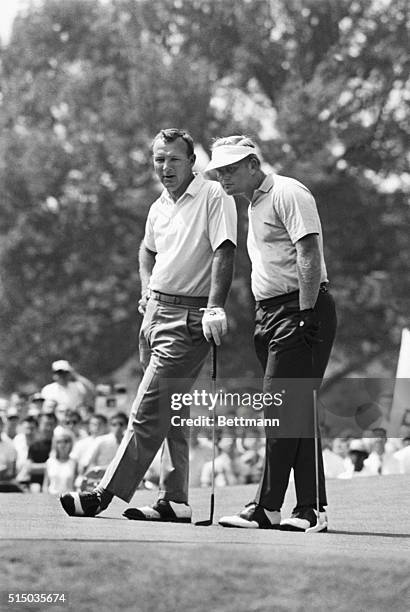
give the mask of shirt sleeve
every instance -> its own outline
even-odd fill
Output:
[[[237,241],[237,214],[235,202],[233,197],[227,195],[219,184],[214,182],[209,195],[208,204],[208,235],[212,250],[215,251],[221,244],[227,240],[232,242],[236,247]]]
[[[155,241],[154,231],[153,224],[153,210],[151,206],[148,215],[145,226],[144,243],[145,245],[150,251],[157,252]]]
[[[279,195],[275,200],[275,208],[278,215],[285,227],[293,244],[308,234],[320,234],[320,221],[315,200],[310,191],[306,187],[296,182],[288,186],[284,186]]]

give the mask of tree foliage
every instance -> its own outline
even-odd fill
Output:
[[[340,326],[332,367],[333,375],[363,368],[376,358],[392,365],[403,325],[408,324],[408,150],[408,10],[406,0],[73,0],[44,0],[17,16],[10,43],[1,50],[0,234],[1,295],[0,316],[2,389],[9,390],[31,381],[41,385],[48,374],[50,360],[62,356],[71,359],[81,371],[98,380],[108,376],[136,351],[139,320],[136,311],[139,289],[137,254],[149,205],[159,191],[151,170],[150,141],[159,128],[173,125],[187,127],[206,151],[213,137],[238,132],[258,137],[265,161],[279,172],[299,178],[311,188],[317,198],[324,229],[328,267],[338,307]],[[251,349],[252,303],[249,288],[249,264],[245,251],[246,207],[240,200],[240,237],[235,278],[228,305],[232,332],[225,346],[224,376],[260,373]]]

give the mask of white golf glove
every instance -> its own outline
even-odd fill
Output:
[[[147,304],[149,298],[149,294],[148,291],[145,291],[141,296],[141,297],[138,303],[138,312],[143,315],[145,315]]]
[[[204,336],[209,343],[213,339],[218,347],[221,343],[221,339],[227,332],[228,327],[226,315],[224,309],[221,307],[216,307],[212,308],[203,308],[204,314],[202,320],[202,325]]]

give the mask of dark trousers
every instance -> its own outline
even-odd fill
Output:
[[[335,306],[332,296],[325,287],[321,287],[314,309],[319,325],[316,342],[304,334],[303,328],[299,327],[299,297],[297,292],[272,300],[273,304],[256,306],[255,346],[258,357],[264,370],[264,393],[275,392],[277,379],[309,379],[317,389],[323,377],[329,358],[334,339],[337,324]],[[256,498],[257,503],[269,510],[281,510],[291,471],[293,467],[297,504],[297,508],[304,506],[316,507],[315,444],[313,437],[294,437],[285,435],[281,437],[273,437],[272,432],[266,430],[266,449],[264,469]],[[313,421],[313,391],[311,397],[299,397],[294,393],[292,399],[286,406],[288,420],[300,419],[301,402],[304,410]],[[320,439],[319,440],[319,503],[324,507],[327,503]],[[270,416],[266,410],[264,416]]]

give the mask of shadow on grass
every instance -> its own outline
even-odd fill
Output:
[[[403,538],[407,539],[410,538],[410,533],[400,534],[395,533],[377,532],[364,532],[339,530],[335,530],[331,529],[333,530],[328,530],[328,534],[344,535],[359,536],[384,537],[397,538]]]

